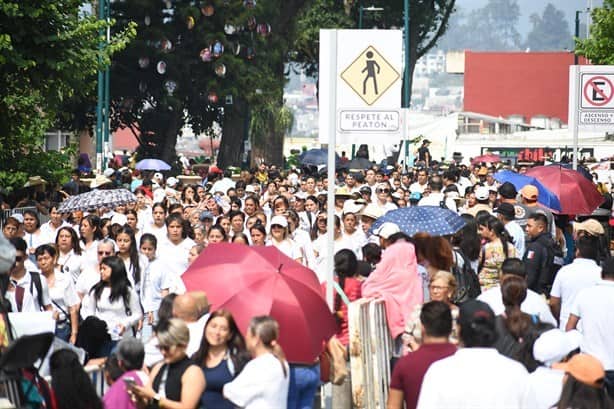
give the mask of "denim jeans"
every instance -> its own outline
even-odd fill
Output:
[[[66,321],[60,324],[56,324],[55,335],[57,337],[61,339],[66,342],[69,342],[70,337],[71,333],[71,326],[70,321]]]
[[[311,366],[290,364],[290,381],[288,395],[288,409],[312,409],[315,396],[320,383],[320,365],[318,363]]]
[[[612,399],[614,399],[614,370],[608,370],[607,372],[606,370],[605,381],[605,386],[606,390]]]

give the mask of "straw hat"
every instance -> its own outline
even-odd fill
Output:
[[[91,182],[90,187],[90,188],[94,189],[109,183],[113,183],[110,179],[103,175],[97,175],[95,179]]]
[[[30,177],[29,177],[27,182],[24,184],[24,188],[37,186],[47,184],[47,182],[40,176],[32,176]]]

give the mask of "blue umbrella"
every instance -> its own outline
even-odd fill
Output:
[[[538,190],[538,202],[549,208],[557,211],[561,211],[561,205],[558,197],[535,178],[534,177],[521,174],[507,170],[502,170],[493,175],[496,180],[502,183],[509,182],[513,184],[518,191],[528,184],[536,186]]]
[[[306,166],[317,166],[326,165],[328,160],[328,153],[327,149],[315,148],[316,149],[311,149],[301,153],[298,158],[301,165]],[[336,164],[338,164],[340,159],[336,153],[335,158]]]
[[[139,170],[152,170],[161,171],[170,170],[171,166],[165,162],[161,160],[152,158],[147,158],[149,159],[144,159],[140,161],[136,164],[135,168]]]
[[[419,232],[424,232],[434,236],[438,236],[451,235],[459,231],[465,224],[464,219],[454,212],[446,208],[442,208],[437,206],[414,206],[412,207],[402,208],[390,211],[375,221],[371,229],[372,233],[384,223],[389,222],[396,224],[404,234],[411,236]]]

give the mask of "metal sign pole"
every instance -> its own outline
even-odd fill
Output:
[[[570,74],[569,78],[570,82],[570,96],[571,102],[569,112],[569,125],[572,130],[573,169],[577,171],[578,159],[578,131],[579,133],[578,121],[580,102],[580,83],[579,78],[580,66],[576,65],[570,67]]]

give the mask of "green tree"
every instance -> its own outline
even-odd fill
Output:
[[[90,16],[79,15],[81,0],[56,0],[49,2],[40,2],[28,0],[0,0],[0,186],[7,190],[21,187],[30,175],[39,175],[52,182],[61,181],[70,171],[69,150],[64,152],[44,152],[44,132],[54,128],[60,119],[69,120],[70,114],[62,111],[62,107],[72,101],[89,98],[95,84],[94,80],[98,69],[110,63],[110,55],[124,47],[133,33],[130,27],[114,36],[109,46],[99,49],[99,29],[107,27],[107,23]]]
[[[135,0],[128,2],[113,2],[112,13],[121,28],[135,20],[138,25],[138,34],[134,42],[114,60],[111,73],[113,126],[130,128],[140,142],[140,154],[173,162],[175,158],[175,144],[183,126],[189,123],[197,135],[204,132],[216,121],[222,125],[223,135],[218,162],[223,166],[240,163],[248,116],[257,121],[283,119],[283,86],[286,81],[284,67],[297,13],[306,0],[245,2],[236,0],[203,3],[200,8],[192,1],[180,0],[161,2],[157,0]],[[253,128],[268,133],[254,142],[263,141],[265,160],[280,163],[282,154],[284,127],[274,123],[266,127],[260,126]]]
[[[603,7],[593,9],[592,16],[592,23],[590,29],[591,36],[585,40],[576,39],[576,54],[587,57],[593,64],[599,64],[610,65],[614,64],[614,0],[604,0]]]
[[[529,17],[532,25],[532,30],[528,33],[526,45],[532,51],[544,51],[569,49],[572,45],[572,39],[568,21],[566,20],[564,12],[556,8],[552,3],[548,3],[540,17],[536,12]]]

